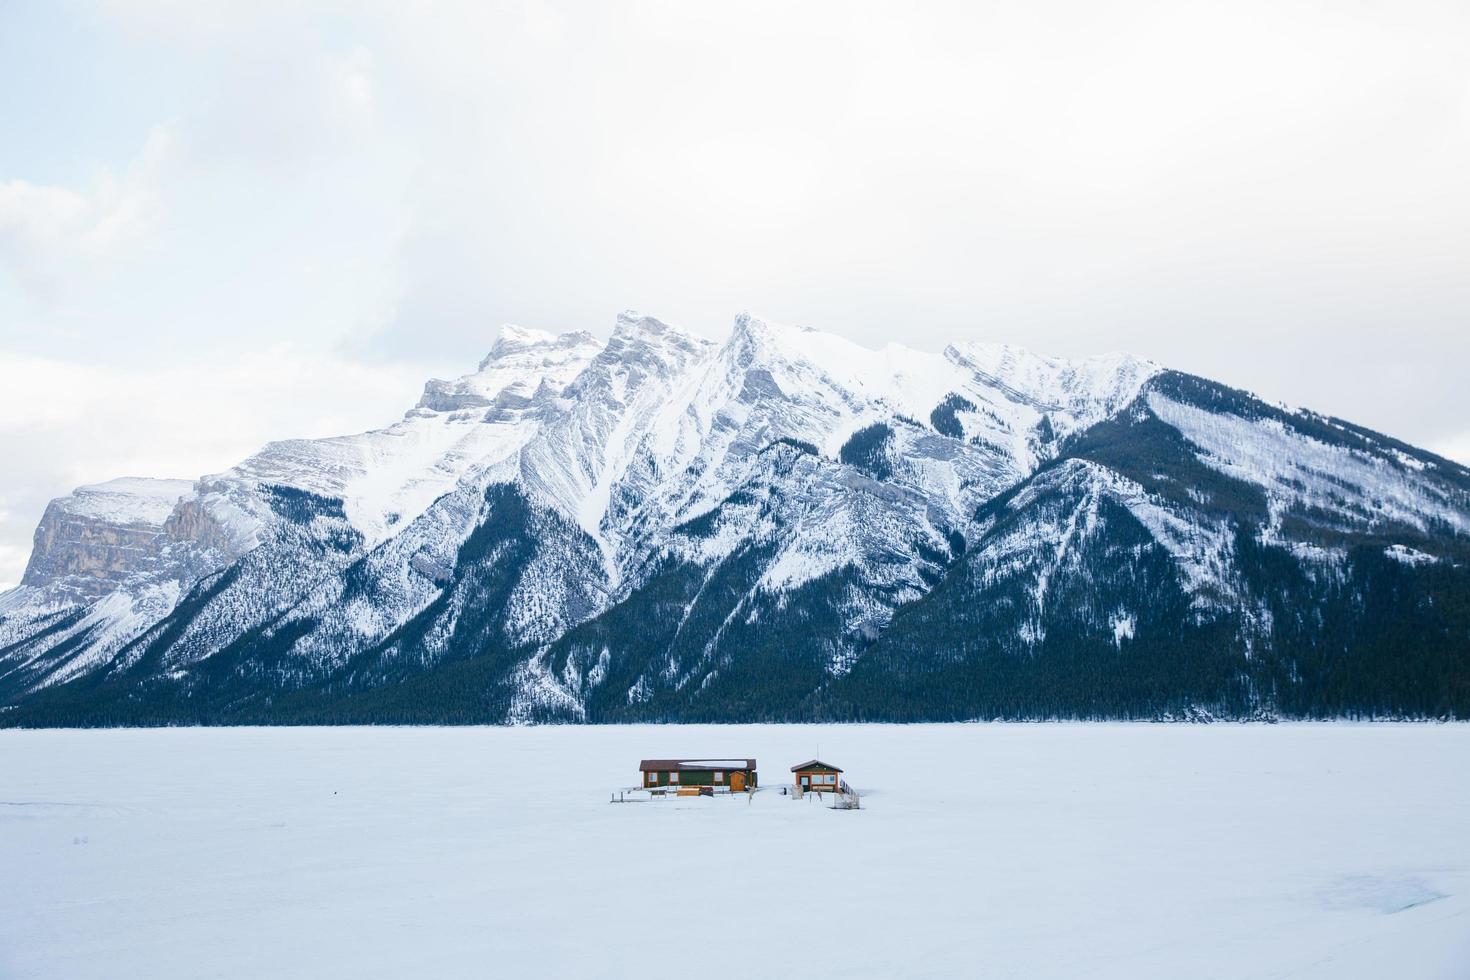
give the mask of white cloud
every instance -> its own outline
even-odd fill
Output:
[[[158,221],[160,201],[158,181],[173,151],[173,138],[167,126],[154,126],[136,159],[120,177],[105,171],[85,190],[35,184],[19,178],[0,182],[0,261],[27,289],[44,299],[52,299],[64,289],[81,287],[120,252],[137,247]]]
[[[327,88],[329,105],[335,115],[350,122],[358,120],[370,113],[373,105],[373,79],[374,61],[371,51],[360,45],[347,55],[330,59],[327,65]]]
[[[413,404],[424,379],[421,367],[363,364],[286,347],[225,360],[176,364],[155,368],[127,368],[0,353],[0,459],[6,460],[4,481],[0,481],[0,589],[18,582],[28,556],[32,534],[47,501],[81,485],[123,476],[193,478],[230,467],[273,439],[328,436],[390,424]]]

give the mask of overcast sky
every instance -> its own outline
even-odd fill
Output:
[[[18,581],[45,501],[78,485],[126,474],[189,477],[227,467],[268,439],[354,431],[391,422],[413,401],[425,377],[469,371],[503,322],[606,333],[619,309],[636,308],[717,338],[742,308],[879,345],[893,339],[934,351],[959,338],[1007,341],[1062,355],[1124,349],[1278,399],[1341,415],[1470,463],[1470,5],[1463,0],[1152,2],[773,3],[499,4],[3,0],[0,4],[0,587]]]

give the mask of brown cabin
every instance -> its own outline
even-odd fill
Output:
[[[798,792],[814,791],[821,792],[837,792],[842,782],[840,777],[843,770],[816,759],[792,767],[791,771],[795,774],[795,784]]]
[[[642,787],[657,792],[669,792],[684,789],[716,791],[742,792],[757,787],[756,759],[702,759],[642,760],[639,767]]]

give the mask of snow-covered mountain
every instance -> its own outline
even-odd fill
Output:
[[[741,314],[724,343],[713,343],[647,316],[625,312],[605,345],[586,333],[550,334],[508,327],[472,375],[427,384],[420,402],[393,426],[354,436],[275,443],[231,470],[192,482],[126,479],[81,489],[47,507],[22,585],[0,597],[0,714],[4,723],[343,720],[465,721],[1326,714],[1460,715],[1470,712],[1470,470],[1343,421],[1267,405],[1243,393],[1123,354],[1065,361],[1002,345],[958,344],[937,355],[894,345],[872,351],[835,336]]]

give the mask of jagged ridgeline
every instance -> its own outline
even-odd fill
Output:
[[[1242,392],[1121,354],[1066,361],[1000,345],[956,344],[940,354],[859,347],[838,337],[742,315],[721,344],[630,312],[608,339],[507,328],[475,373],[428,382],[421,401],[393,426],[353,437],[273,443],[231,470],[194,481],[128,479],[80,489],[46,508],[22,585],[0,597],[0,725],[409,722],[913,720],[1028,718],[1470,717],[1470,470],[1349,422],[1268,405]]]

